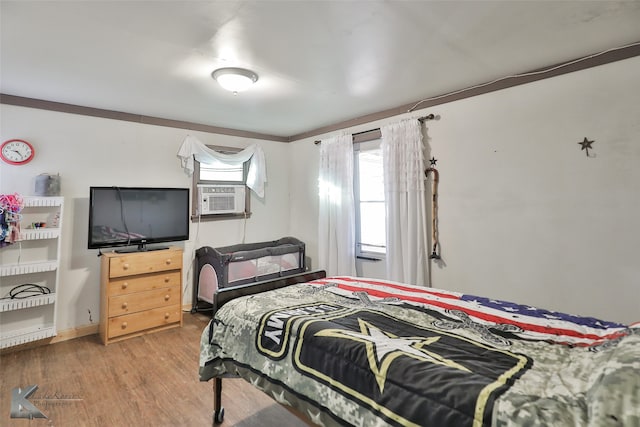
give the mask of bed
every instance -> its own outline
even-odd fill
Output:
[[[201,335],[199,380],[214,382],[214,424],[223,422],[224,412],[221,400],[222,378],[239,376],[316,425],[393,426],[640,426],[640,323],[629,325],[566,314],[488,298],[380,280],[354,277],[324,277],[324,272],[309,272],[278,280],[217,290],[214,299],[214,317]]]

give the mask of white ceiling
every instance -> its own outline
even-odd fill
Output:
[[[510,75],[525,72],[640,41],[640,1],[261,1],[0,1],[0,93],[288,137]],[[235,95],[221,89],[209,76],[214,69],[227,66],[247,67],[259,74],[259,80],[249,91]]]

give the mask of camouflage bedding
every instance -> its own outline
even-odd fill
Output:
[[[331,277],[232,300],[219,310],[201,336],[200,379],[206,381],[214,377],[240,376],[285,405],[293,406],[317,425],[394,426],[640,426],[640,323],[629,326],[469,295],[378,280],[350,277]]]

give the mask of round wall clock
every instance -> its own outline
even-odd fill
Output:
[[[4,142],[0,148],[0,158],[5,162],[12,165],[22,165],[31,161],[35,154],[34,148],[29,142],[19,139],[12,139]]]

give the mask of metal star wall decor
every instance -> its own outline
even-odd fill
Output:
[[[438,160],[433,157],[428,161],[430,161],[430,165],[432,166],[436,166],[436,164]]]
[[[596,141],[590,141],[585,137],[583,141],[577,143],[582,146],[581,150],[586,150],[586,156],[589,157],[589,149],[593,149],[592,146],[592,144]]]

